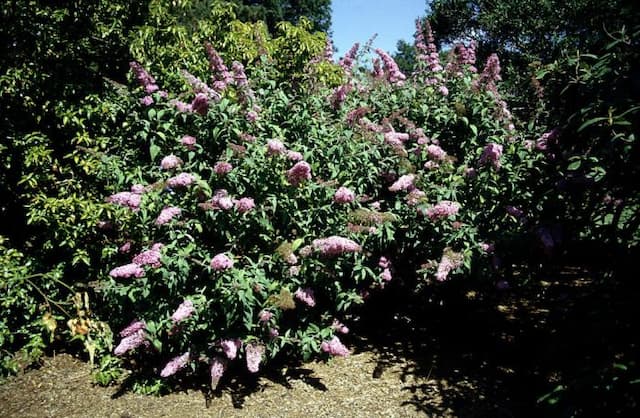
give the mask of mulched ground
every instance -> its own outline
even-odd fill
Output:
[[[137,395],[117,387],[100,387],[93,384],[89,366],[67,354],[47,358],[41,367],[15,377],[0,387],[0,417],[215,417],[219,416],[272,417],[404,417],[422,416],[443,417],[588,417],[639,416],[640,370],[638,366],[640,294],[634,286],[616,286],[594,280],[582,269],[565,269],[548,280],[537,280],[522,287],[501,291],[460,287],[434,294],[418,307],[407,303],[362,314],[368,321],[351,324],[354,332],[367,338],[348,341],[354,353],[346,358],[337,358],[328,363],[310,363],[264,374],[254,379],[243,377],[224,383],[224,388],[210,399],[198,391],[186,391],[160,397]]]

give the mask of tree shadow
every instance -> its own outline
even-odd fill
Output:
[[[374,351],[378,357],[374,375],[394,365],[401,365],[402,390],[412,393],[408,404],[430,416],[454,415],[463,417],[616,416],[637,416],[640,382],[638,363],[640,299],[640,292],[632,285],[622,282],[616,284],[594,280],[588,272],[580,269],[565,269],[545,280],[536,280],[502,292],[462,281],[441,286],[429,296],[391,305],[392,296],[385,295],[383,304],[374,302],[362,315],[367,343],[360,348]]]

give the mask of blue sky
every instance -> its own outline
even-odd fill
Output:
[[[396,50],[396,42],[401,39],[412,43],[415,29],[415,19],[420,16],[424,16],[427,2],[423,0],[332,0],[332,23],[333,41],[338,50],[335,57],[342,57],[356,41],[363,45],[374,33],[379,34],[372,45],[392,53]]]

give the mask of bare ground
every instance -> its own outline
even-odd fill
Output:
[[[309,363],[278,371],[268,370],[258,377],[242,376],[223,383],[222,389],[209,399],[202,391],[190,390],[159,397],[136,395],[120,387],[101,387],[93,384],[89,365],[67,354],[47,358],[41,367],[12,378],[0,388],[0,417],[100,417],[128,418],[141,417],[415,417],[590,417],[639,416],[638,403],[640,396],[639,340],[640,292],[634,285],[615,288],[609,283],[599,285],[583,270],[566,270],[549,280],[538,280],[523,287],[497,292],[493,289],[458,288],[449,293],[435,294],[418,307],[407,304],[391,311],[377,310],[363,314],[369,323],[352,324],[357,333],[368,337],[349,341],[354,353],[346,358],[337,358],[328,363]]]

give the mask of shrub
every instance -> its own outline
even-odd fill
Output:
[[[538,152],[528,149],[497,89],[499,65],[495,56],[480,75],[460,59],[446,70],[426,61],[412,77],[401,74],[391,58],[381,50],[373,72],[354,63],[356,48],[342,61],[344,82],[337,89],[311,77],[293,86],[272,81],[279,74],[270,60],[256,60],[249,80],[235,64],[233,77],[226,76],[218,58],[211,50],[208,57],[217,63],[211,78],[219,81],[215,95],[206,83],[196,83],[189,96],[137,91],[113,98],[129,112],[126,120],[114,125],[106,123],[115,140],[104,156],[106,185],[115,211],[112,233],[103,252],[109,267],[101,284],[106,310],[120,333],[116,354],[134,358],[138,372],[156,388],[188,374],[206,375],[215,387],[230,361],[244,361],[250,373],[275,356],[347,355],[348,351],[340,340],[352,307],[397,280],[422,290],[461,273],[490,269],[492,252],[505,252],[518,234],[529,233],[535,208],[526,205],[531,185],[528,179],[541,158]],[[151,77],[138,77],[147,88]],[[499,269],[499,259],[494,255],[493,265]]]

